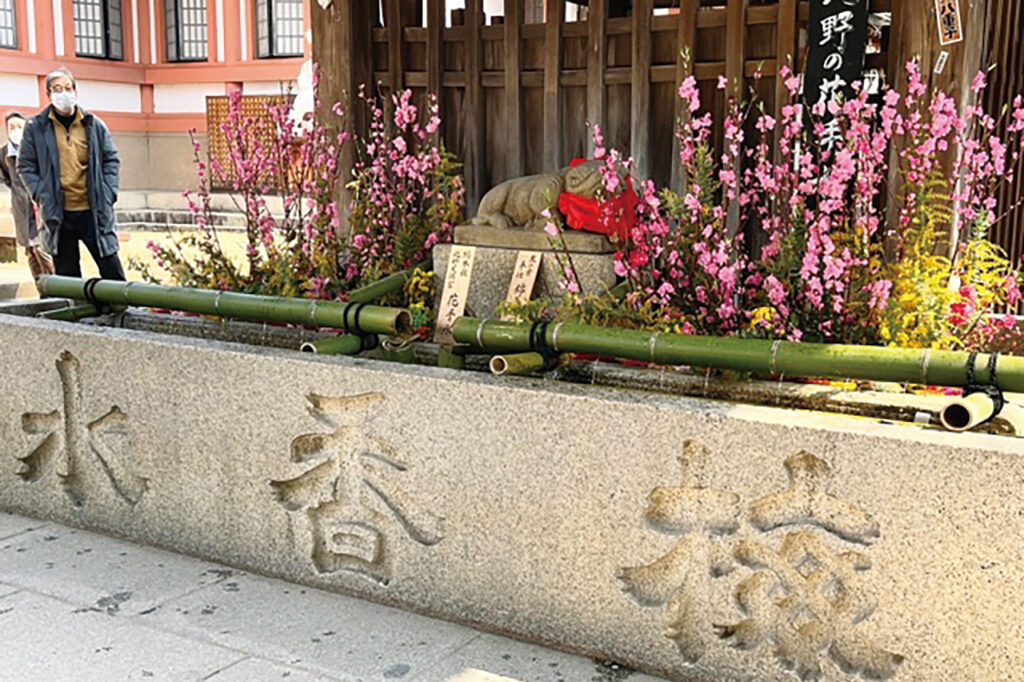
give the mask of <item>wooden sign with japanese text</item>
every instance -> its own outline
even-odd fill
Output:
[[[935,0],[936,14],[941,45],[945,46],[960,42],[964,39],[959,0]]]
[[[437,324],[434,341],[444,345],[453,345],[452,328],[455,321],[464,314],[469,290],[476,253],[476,246],[453,246],[449,256],[443,289],[438,310]]]
[[[525,303],[531,299],[533,291],[543,257],[542,252],[518,251],[515,267],[506,298],[507,303]]]
[[[848,97],[852,94],[850,87],[853,82],[861,80],[868,40],[868,0],[811,0],[808,33],[808,50],[805,94],[807,102],[812,106],[821,103],[827,104],[838,96]],[[822,119],[826,128],[821,145],[827,149],[832,148],[842,135],[836,120],[826,112]]]

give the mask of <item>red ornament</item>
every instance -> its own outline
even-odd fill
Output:
[[[631,229],[637,225],[637,207],[640,199],[633,188],[630,176],[626,175],[624,185],[625,189],[618,194],[603,201],[593,198],[588,198],[564,192],[560,195],[558,205],[560,211],[565,217],[565,224],[572,229],[604,234],[610,238],[616,237],[624,243],[629,237]],[[588,161],[577,157],[569,164],[572,168]]]

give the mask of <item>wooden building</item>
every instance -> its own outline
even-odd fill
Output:
[[[441,101],[444,142],[464,163],[470,206],[492,185],[511,177],[554,169],[590,151],[588,123],[601,124],[607,143],[635,156],[639,171],[662,184],[679,182],[672,127],[680,114],[677,86],[690,73],[698,79],[704,102],[720,122],[726,95],[716,88],[720,75],[727,78],[731,95],[754,89],[770,109],[781,106],[784,87],[775,74],[786,63],[801,71],[807,53],[808,0],[588,0],[574,3],[557,0],[382,0],[375,2],[335,0],[326,7],[312,3],[313,59],[320,64],[322,101],[343,101],[357,127],[361,122],[361,107],[352,106],[351,95],[361,83],[375,84],[385,93],[409,87],[420,95],[435,92]],[[882,71],[898,85],[903,81],[906,60],[918,58],[931,86],[946,89],[963,101],[968,95],[972,76],[991,61],[1005,65],[996,78],[1000,95],[1024,87],[1019,0],[951,0],[961,12],[962,41],[941,45],[936,0],[870,0],[870,11],[892,17],[875,52],[867,56],[865,67]],[[1010,232],[1021,235],[1023,214]]]

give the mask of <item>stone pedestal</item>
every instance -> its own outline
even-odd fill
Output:
[[[545,254],[531,298],[558,297],[563,293],[561,286],[564,278],[558,256],[545,233],[526,229],[505,230],[466,224],[455,229],[455,244],[477,246],[477,251],[465,315],[484,318],[495,317],[497,306],[505,300],[519,251],[536,251]],[[601,293],[615,285],[613,246],[603,235],[568,231],[563,236],[585,293]],[[452,244],[439,244],[433,249],[434,268],[437,286],[437,296],[441,295]]]

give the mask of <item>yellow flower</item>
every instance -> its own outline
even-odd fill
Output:
[[[754,310],[749,325],[751,330],[755,330],[760,327],[771,328],[776,317],[776,311],[770,306],[764,306]]]

